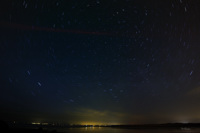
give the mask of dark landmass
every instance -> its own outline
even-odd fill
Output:
[[[40,127],[34,127],[34,126],[27,128],[27,127],[24,123],[23,127],[21,124],[21,126],[17,126],[13,124],[12,125],[8,123],[7,123],[4,121],[0,121],[0,132],[3,133],[57,133],[57,131],[55,130],[49,131],[51,130],[44,130],[43,127],[39,126]]]

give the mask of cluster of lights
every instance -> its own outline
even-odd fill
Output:
[[[48,123],[43,123],[35,122],[30,123],[33,125],[48,125]]]
[[[32,122],[32,125],[40,125],[41,123],[36,122]]]

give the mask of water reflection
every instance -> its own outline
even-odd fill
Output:
[[[187,130],[175,129],[137,129],[139,130],[135,129],[127,129],[119,128],[103,127],[95,127],[91,126],[91,127],[73,128],[65,129],[57,130],[59,131],[67,133],[195,133],[200,132],[200,129],[192,129],[188,131]]]

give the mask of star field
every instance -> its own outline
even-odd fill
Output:
[[[1,92],[0,96],[1,112],[1,117],[6,120],[39,121],[60,121],[68,123],[79,123],[89,122],[123,124],[148,123],[183,122],[200,122],[199,108],[200,84],[200,58],[199,33],[200,29],[199,25],[200,21],[199,6],[200,2],[196,0],[191,1],[187,0],[166,0],[162,1],[130,0],[102,0],[66,1],[60,0],[42,1],[20,0],[16,1],[12,0],[8,0],[1,5],[0,22],[0,84]]]

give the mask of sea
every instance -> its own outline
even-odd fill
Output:
[[[79,128],[67,128],[51,129],[52,130],[56,130],[57,132],[66,133],[200,133],[200,128],[196,128],[192,129],[188,128],[178,129],[130,129],[120,128],[104,127],[83,127]]]

